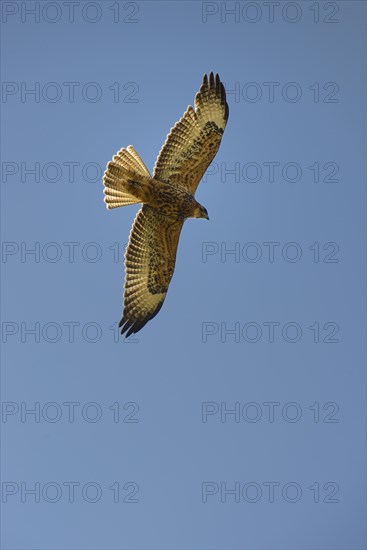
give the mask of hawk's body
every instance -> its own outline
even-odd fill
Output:
[[[104,176],[105,194],[105,201],[109,209],[130,204],[143,203],[133,223],[128,246],[125,255],[126,270],[123,317],[120,322],[121,333],[127,332],[127,336],[138,331],[157,314],[163,304],[174,269],[179,236],[184,222],[189,217],[208,218],[206,209],[195,200],[194,195],[201,178],[218,150],[228,117],[228,107],[223,86],[218,76],[211,73],[209,79],[204,76],[202,85],[195,99],[195,111],[190,107],[172,129],[158,156],[152,178],[143,162],[132,146],[120,150],[108,165]]]
[[[182,187],[155,179],[155,178],[142,177],[137,180],[132,179],[127,181],[125,188],[135,197],[141,202],[150,206],[156,209],[167,217],[178,220],[183,221],[188,217],[192,217],[198,204],[195,199],[192,193],[188,192]]]

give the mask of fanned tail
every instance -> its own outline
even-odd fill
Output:
[[[126,148],[122,148],[107,165],[103,180],[105,197],[104,200],[108,209],[139,203],[141,200],[128,191],[130,180],[140,181],[142,176],[146,177],[150,177],[149,171],[134,148],[131,145]]]

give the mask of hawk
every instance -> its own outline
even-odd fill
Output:
[[[131,145],[120,150],[107,165],[103,180],[106,207],[110,209],[132,204],[143,203],[133,223],[125,256],[125,281],[123,314],[119,325],[122,334],[126,333],[126,337],[141,330],[147,322],[157,315],[163,304],[174,272],[178,243],[183,224],[187,218],[200,218],[209,219],[207,209],[195,200],[195,192],[203,175],[217,153],[228,118],[229,111],[224,87],[218,75],[210,73],[209,77],[204,75],[201,87],[195,98],[195,109],[189,106],[183,116],[170,131],[156,161],[152,177],[141,158]]]

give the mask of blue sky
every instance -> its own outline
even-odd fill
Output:
[[[365,4],[361,2],[282,2],[271,7],[265,2],[107,2],[2,2],[2,267],[3,273],[2,318],[3,363],[2,376],[2,546],[8,549],[316,549],[361,549],[365,547],[365,375],[364,371],[365,307],[364,271],[365,245]],[[123,253],[137,206],[107,212],[103,200],[101,176],[107,162],[122,147],[132,143],[150,170],[169,130],[193,101],[205,72],[218,72],[226,86],[230,113],[221,147],[196,196],[207,207],[211,221],[189,220],[182,231],[174,276],[162,312],[131,340],[118,339],[116,325],[121,315],[124,270]]]

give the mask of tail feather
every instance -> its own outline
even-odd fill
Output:
[[[150,175],[149,171],[144,163],[138,154],[133,147],[134,146],[128,145],[127,150],[133,158],[137,164],[137,171],[143,173],[141,174],[150,177]]]
[[[150,173],[134,148],[130,145],[127,149],[121,149],[108,164],[103,178],[105,199],[104,200],[108,209],[111,209],[141,202],[138,198],[127,191],[126,186],[129,180],[140,180],[141,176],[150,177]]]

